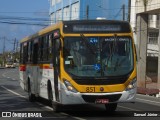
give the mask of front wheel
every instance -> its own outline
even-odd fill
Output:
[[[53,97],[52,88],[50,86],[50,90],[47,92],[49,92],[48,97],[54,112],[60,112],[60,105],[56,104],[58,103],[53,102]]]
[[[114,112],[115,111],[117,107],[117,103],[113,103],[109,104],[105,104],[106,111],[110,113]]]
[[[60,112],[61,111],[60,106],[59,104],[55,103],[52,101],[52,107],[54,112]]]

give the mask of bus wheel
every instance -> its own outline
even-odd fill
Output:
[[[105,104],[106,111],[110,113],[114,112],[115,111],[117,107],[117,103],[113,103],[109,104]]]
[[[60,108],[58,104],[54,102],[53,101],[53,97],[52,88],[50,88],[48,96],[50,102],[54,112],[59,112],[60,110]]]
[[[60,106],[60,105],[52,101],[52,107],[54,112],[60,112],[61,111]]]
[[[35,97],[34,94],[31,93],[31,91],[30,82],[28,85],[28,92],[29,100],[30,102],[34,102],[35,101]]]

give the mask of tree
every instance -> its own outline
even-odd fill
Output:
[[[143,0],[144,7],[144,11],[148,10],[147,9],[147,6],[149,2],[150,1],[152,0]]]
[[[0,66],[2,66],[3,62],[2,57],[0,57]]]

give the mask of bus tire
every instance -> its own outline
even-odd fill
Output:
[[[48,88],[49,86],[48,91],[48,97],[54,112],[60,112],[60,106],[56,103],[53,101],[53,97],[52,88],[49,84]]]
[[[54,112],[60,112],[61,111],[60,106],[60,105],[52,101],[52,107]]]
[[[117,107],[117,103],[113,103],[109,104],[105,104],[106,111],[109,113],[113,113],[116,109]]]
[[[30,81],[28,81],[28,97],[30,102],[34,102],[35,100],[35,96],[36,95],[32,94],[31,90]]]

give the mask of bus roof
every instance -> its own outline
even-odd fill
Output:
[[[52,31],[52,30],[57,29],[58,29],[62,22],[58,22],[60,23],[54,24],[52,25],[45,28],[44,28],[36,33],[32,35],[28,36],[24,38],[20,41],[22,43],[28,40],[36,38],[38,36],[40,36]]]
[[[92,24],[92,25],[96,24],[100,25],[99,24],[105,25],[103,24],[108,24],[108,25],[112,24],[123,25],[121,26],[125,25],[128,26],[128,30],[132,31],[131,30],[130,27],[129,22],[125,21],[113,20],[73,20],[71,21],[61,21],[57,23],[47,27],[43,29],[32,35],[28,36],[24,38],[20,41],[21,43],[26,41],[32,39],[36,38],[37,36],[41,36],[54,30],[59,28],[63,28],[63,29],[65,33],[69,33],[68,32],[68,29],[64,29],[66,28],[62,25],[64,24],[65,25],[69,25],[67,26],[73,27],[74,23],[76,25],[82,26],[80,25],[88,25]],[[70,30],[72,28],[69,28],[69,32],[74,32]],[[66,30],[67,32],[65,32]],[[80,30],[79,32],[81,32]]]

